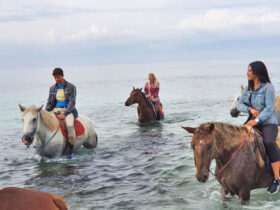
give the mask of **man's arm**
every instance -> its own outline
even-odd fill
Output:
[[[49,91],[48,101],[47,102],[45,110],[48,111],[52,111],[53,107],[52,106],[51,100],[52,102],[52,96],[51,91],[52,93],[52,86]]]
[[[67,109],[64,114],[66,116],[74,111],[75,107],[76,99],[76,88],[73,84],[71,87],[71,89],[68,102],[67,105]]]

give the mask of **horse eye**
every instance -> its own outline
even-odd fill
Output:
[[[34,118],[33,120],[34,124],[36,122],[36,118]]]

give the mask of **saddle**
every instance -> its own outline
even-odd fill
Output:
[[[252,154],[258,166],[261,168],[271,165],[268,157],[266,153],[265,147],[263,142],[263,138],[259,130],[258,129],[254,129],[253,128],[252,133],[254,137],[249,139],[250,147]],[[278,127],[278,135],[276,141],[276,143],[279,149],[280,149],[280,127]],[[247,126],[244,127],[249,131],[250,128]]]
[[[74,124],[76,137],[77,137],[84,134],[85,133],[85,129],[83,125],[78,119],[74,119]],[[60,122],[60,128],[63,135],[67,140],[68,137],[68,133],[65,122],[64,120],[60,120],[57,118]]]
[[[161,113],[159,109],[155,104],[154,102],[151,102],[151,104],[153,108],[156,119],[157,120],[159,120],[163,118],[163,116],[161,116]],[[162,104],[160,102],[160,104],[162,108]]]

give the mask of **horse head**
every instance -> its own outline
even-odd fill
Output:
[[[238,117],[239,113],[240,113],[237,109],[238,102],[240,97],[242,94],[244,90],[244,88],[242,84],[239,89],[238,93],[233,102],[232,105],[230,112],[231,116],[234,117]]]
[[[196,177],[199,182],[205,182],[208,180],[209,174],[209,169],[210,167],[213,154],[214,147],[213,142],[213,138],[212,133],[215,127],[216,126],[212,123],[205,123],[207,124],[203,124],[198,127],[194,128],[190,127],[181,127],[186,130],[193,135],[191,143],[191,146],[193,150],[196,169]]]
[[[133,89],[130,94],[130,95],[127,99],[125,103],[125,106],[129,106],[131,105],[139,102],[141,98],[142,88],[138,89],[137,87],[136,90],[133,86]]]
[[[22,112],[23,129],[23,133],[22,140],[24,144],[28,146],[32,144],[34,137],[34,135],[36,132],[37,127],[39,118],[39,113],[41,110],[43,106],[37,107],[33,105],[30,106],[26,108],[23,106],[19,104],[20,111]]]

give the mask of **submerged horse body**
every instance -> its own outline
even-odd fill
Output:
[[[232,195],[237,195],[242,202],[246,201],[250,199],[250,191],[254,189],[268,187],[271,181],[273,175],[271,167],[261,166],[257,162],[252,152],[250,142],[254,142],[254,138],[262,138],[260,134],[256,133],[252,130],[249,130],[245,127],[238,127],[234,125],[222,123],[205,123],[196,128],[188,127],[183,127],[184,129],[193,134],[191,145],[193,150],[196,169],[196,178],[201,182],[206,182],[209,176],[209,172],[212,159],[216,160],[215,178],[222,185],[221,192],[223,197],[230,193]],[[238,148],[244,139],[244,146],[240,148],[234,159],[232,159]]]
[[[239,89],[238,93],[233,102],[230,110],[230,113],[232,117],[238,117],[240,115],[240,111],[238,111],[237,107],[239,99],[242,94],[244,90],[244,88],[242,84],[239,88]],[[278,121],[278,125],[280,126],[280,96],[276,95],[275,98],[274,112],[276,116]]]
[[[67,153],[67,140],[64,136],[60,128],[60,121],[56,117],[54,113],[42,110],[42,106],[40,107],[36,107],[32,105],[26,108],[20,105],[19,105],[22,112],[23,128],[23,134],[22,141],[28,146],[32,144],[34,139],[34,145],[36,153],[37,154],[43,157],[53,158],[54,157],[61,156]],[[96,147],[98,142],[97,135],[94,129],[92,122],[86,116],[80,115],[77,119],[81,122],[84,127],[84,133],[76,138],[74,144],[74,152],[82,145],[88,149],[92,149]]]
[[[159,113],[157,113],[156,106],[151,103],[147,98],[142,91],[142,87],[141,89],[134,88],[133,86],[133,89],[130,94],[130,95],[126,101],[125,104],[127,106],[137,103],[139,107],[137,111],[138,111],[138,122],[141,124],[146,123],[157,120],[163,119],[164,116]]]

